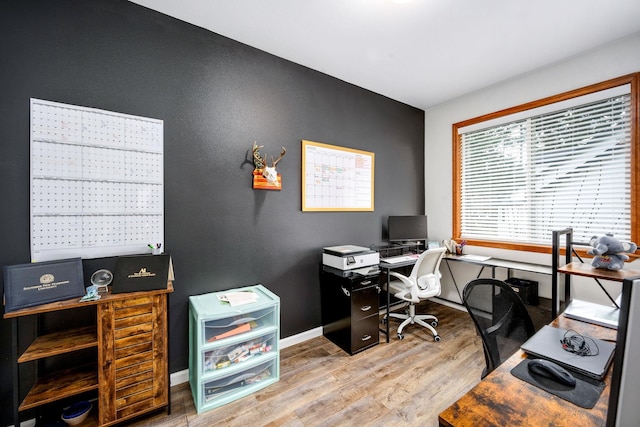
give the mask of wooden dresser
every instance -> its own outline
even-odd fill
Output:
[[[108,426],[157,409],[166,408],[170,412],[170,399],[168,363],[168,294],[174,290],[170,282],[166,289],[118,294],[104,293],[99,301],[79,302],[79,298],[75,298],[23,309],[3,314],[5,319],[12,319],[14,366],[14,411],[15,425],[20,425],[20,415],[22,411],[58,402],[62,403],[75,396],[95,399],[90,416],[96,426]],[[19,341],[24,335],[19,329],[21,320],[28,316],[35,316],[67,310],[87,310],[86,306],[95,311],[95,324],[68,328],[36,336],[23,352]],[[49,358],[64,356],[73,358],[75,352],[93,348],[97,355],[93,361],[79,356],[82,361],[76,366],[39,375],[38,366]],[[20,376],[28,363],[38,364],[30,369],[36,372],[35,382],[24,398],[19,385],[25,383]]]

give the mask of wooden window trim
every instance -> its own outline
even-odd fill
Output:
[[[640,72],[627,75],[523,104],[456,123],[452,125],[452,154],[453,162],[452,173],[453,195],[452,207],[453,217],[453,239],[461,240],[461,225],[460,221],[461,199],[461,168],[460,147],[462,138],[458,134],[458,129],[471,125],[573,98],[627,84],[631,85],[631,179],[632,186],[631,195],[631,240],[637,243],[640,237],[640,221],[638,217],[640,213],[640,175],[638,163],[640,159],[639,145],[640,139]],[[546,253],[551,253],[551,236],[549,236],[549,245],[519,244],[508,242],[466,239],[466,243],[470,245],[531,252]],[[638,257],[631,254],[633,258]]]

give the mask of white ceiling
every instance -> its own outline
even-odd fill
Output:
[[[554,63],[607,44],[640,31],[640,0],[412,0],[405,3],[389,0],[134,0],[134,2],[356,85],[422,109]]]

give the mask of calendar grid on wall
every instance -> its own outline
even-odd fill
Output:
[[[31,125],[30,132],[31,165],[30,174],[31,204],[31,256],[32,262],[78,257],[91,258],[150,252],[149,245],[164,244],[163,120],[154,119],[31,98],[30,110]]]

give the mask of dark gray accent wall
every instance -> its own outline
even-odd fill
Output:
[[[31,97],[164,120],[165,171],[165,247],[173,257],[176,279],[170,301],[170,369],[172,373],[188,367],[188,296],[257,283],[263,284],[281,297],[281,337],[286,337],[320,326],[319,270],[322,246],[344,244],[368,245],[381,243],[387,215],[424,213],[424,115],[423,111],[194,26],[123,0],[8,0],[0,5],[0,85],[0,132],[1,226],[0,265],[30,262],[29,189],[29,101]],[[301,143],[304,139],[375,152],[375,212],[301,212]],[[254,141],[266,146],[263,153],[277,155],[282,145],[288,152],[278,165],[284,183],[281,191],[253,191],[251,184],[252,163],[250,149]],[[10,378],[10,321],[1,320],[2,338],[0,376]],[[10,402],[12,384],[3,380],[1,401]],[[2,425],[11,424],[8,405],[3,405]],[[375,69],[363,68],[362,73],[376,73]]]

